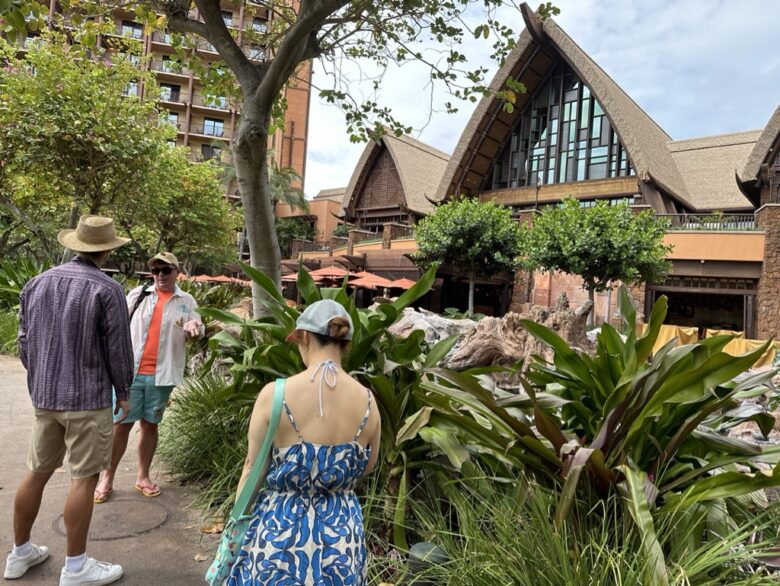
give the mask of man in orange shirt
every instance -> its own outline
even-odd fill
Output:
[[[130,391],[130,408],[125,420],[115,419],[111,467],[105,471],[94,493],[94,502],[104,503],[112,492],[115,473],[126,449],[131,429],[136,421],[140,421],[140,438],[138,448],[138,464],[135,488],[146,497],[160,496],[160,489],[150,478],[149,471],[158,442],[158,428],[173,388],[183,380],[186,340],[200,337],[205,329],[196,311],[197,305],[193,297],[179,288],[175,283],[181,267],[173,253],[163,252],[149,260],[154,280],[154,287],[148,286],[137,287],[128,294],[127,300],[131,318],[130,326],[135,364],[135,376]]]

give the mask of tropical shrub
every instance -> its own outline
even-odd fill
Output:
[[[406,546],[405,514],[407,470],[442,464],[430,461],[428,439],[403,436],[413,430],[416,422],[406,420],[423,406],[418,395],[423,374],[447,353],[456,339],[446,339],[430,349],[425,342],[423,332],[416,332],[404,340],[387,332],[405,308],[427,292],[433,283],[434,273],[430,271],[414,286],[392,303],[365,310],[358,308],[345,287],[318,289],[307,272],[301,269],[298,279],[298,289],[307,304],[325,297],[334,299],[345,306],[352,318],[355,330],[343,367],[373,390],[383,421],[382,457],[375,481],[390,493],[382,515],[386,526],[394,522],[397,529],[392,538],[402,547]],[[265,303],[267,317],[245,320],[227,311],[210,308],[198,309],[204,317],[240,327],[239,339],[224,331],[210,338],[210,356],[204,367],[207,372],[216,362],[228,371],[230,381],[218,391],[221,408],[237,419],[246,417],[261,387],[279,377],[286,377],[300,372],[304,367],[296,345],[285,341],[301,311],[289,306],[268,276],[244,264],[245,272],[268,293]],[[195,478],[205,478],[211,469],[211,483],[220,486],[237,486],[241,466],[202,466],[202,461],[177,456],[175,447],[160,450],[170,470]],[[205,388],[191,399],[197,406],[183,402],[168,415],[170,429],[189,426],[212,407],[212,398],[205,396]],[[216,438],[205,456],[218,452],[223,442],[229,442],[231,451],[238,444],[236,427],[231,427],[231,432]],[[223,491],[215,498],[201,499],[205,503],[227,506],[233,495]],[[431,443],[450,441],[444,433],[430,436]],[[165,435],[175,445],[175,433]]]
[[[575,502],[591,503],[620,494],[625,517],[631,519],[640,532],[642,549],[653,562],[646,584],[669,584],[666,555],[678,555],[735,531],[745,516],[738,500],[757,499],[757,490],[780,485],[780,447],[765,447],[724,436],[728,429],[745,421],[755,421],[766,435],[775,420],[756,406],[740,406],[738,401],[765,393],[775,370],[752,374],[736,384],[733,379],[751,366],[767,347],[735,357],[721,351],[730,338],[722,336],[675,348],[673,341],[650,357],[666,313],[666,298],[661,298],[653,308],[646,334],[635,336],[635,311],[624,288],[618,295],[628,334],[624,341],[612,326],[603,325],[593,357],[572,348],[549,329],[527,320],[523,325],[535,336],[549,345],[554,353],[551,363],[538,356],[522,380],[524,391],[513,395],[472,374],[433,368],[422,384],[428,405],[418,412],[417,434],[449,432],[451,441],[441,447],[453,468],[469,473],[476,454],[494,476],[508,477],[513,469],[522,469],[537,482],[559,493],[554,523],[561,528]],[[677,531],[673,537],[682,541],[665,552],[658,539],[659,515],[675,515],[694,524],[690,531]]]
[[[0,308],[14,308],[18,307],[19,301],[19,296],[24,285],[31,279],[50,267],[30,257],[19,257],[13,259],[0,261]]]
[[[165,465],[184,479],[198,483],[200,489],[194,503],[205,510],[211,510],[218,515],[226,513],[235,491],[246,454],[248,425],[252,407],[248,405],[237,405],[231,401],[232,391],[228,382],[215,374],[207,374],[199,378],[188,378],[176,391],[160,428],[161,439],[158,452]]]
[[[18,332],[18,319],[17,314],[14,310],[0,309],[0,354],[16,355],[18,352],[17,338]]]
[[[220,309],[224,310],[233,307],[240,301],[251,294],[247,286],[237,283],[221,283],[217,284],[197,282],[187,280],[178,282],[180,288],[194,297],[199,307]]]

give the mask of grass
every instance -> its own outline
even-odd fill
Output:
[[[12,355],[14,356],[18,355],[17,337],[18,333],[18,317],[16,312],[12,310],[0,310],[0,354]]]
[[[200,488],[194,505],[217,517],[225,515],[232,505],[247,449],[247,435],[251,406],[241,406],[230,400],[232,394],[225,379],[211,373],[199,379],[189,378],[177,390],[160,429],[160,442],[158,454],[165,468],[187,480],[197,482]]]
[[[460,483],[454,484],[448,501],[436,500],[433,494],[412,503],[418,539],[438,544],[446,553],[447,561],[411,577],[405,568],[399,572],[392,557],[373,559],[371,573],[390,582],[409,584],[446,584],[452,586],[620,586],[647,585],[647,558],[643,555],[639,536],[632,526],[622,526],[619,520],[624,518],[617,497],[602,501],[592,509],[575,511],[559,532],[552,523],[556,499],[547,491],[519,482],[508,488],[495,487],[477,492]],[[723,539],[713,539],[691,549],[672,551],[674,538],[696,526],[681,516],[659,517],[659,536],[666,552],[670,586],[770,585],[780,583],[777,576],[772,576],[759,562],[778,541],[778,519],[780,508],[777,504],[763,513],[755,514],[752,523],[737,528]]]

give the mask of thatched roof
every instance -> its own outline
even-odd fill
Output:
[[[741,192],[735,178],[737,171],[743,168],[762,131],[748,131],[669,142],[668,148],[681,175],[685,182],[690,203],[696,210],[749,210],[753,208],[752,204]]]
[[[383,148],[388,150],[399,176],[407,209],[417,214],[428,214],[434,209],[430,200],[436,201],[436,191],[449,159],[449,155],[407,135],[397,137],[389,132],[379,141],[372,141],[365,148],[353,173],[349,184],[345,191],[343,202],[345,209],[354,206],[364,182],[370,173],[373,165]]]
[[[343,201],[343,198],[347,188],[345,187],[341,187],[337,188],[321,189],[313,198],[313,200],[321,200],[326,199],[341,202]]]
[[[761,165],[767,161],[770,151],[780,135],[780,106],[778,106],[761,134],[747,159],[743,168],[739,170],[738,175],[740,181],[744,183],[758,181],[760,172]]]
[[[622,90],[609,75],[594,62],[552,19],[548,18],[543,22],[531,21],[532,28],[538,29],[533,34],[527,29],[520,35],[517,45],[490,85],[491,95],[481,100],[464,131],[456,148],[437,192],[437,198],[441,199],[456,192],[473,192],[479,189],[482,180],[490,170],[491,163],[508,137],[519,115],[560,55],[574,70],[600,103],[624,146],[639,179],[643,181],[653,181],[660,189],[690,206],[686,185],[673,160],[667,145],[670,136]],[[527,93],[519,98],[513,113],[504,113],[502,100],[491,94],[503,89],[510,75],[526,85]],[[537,17],[524,15],[527,21]]]

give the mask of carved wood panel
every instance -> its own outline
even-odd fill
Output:
[[[358,197],[355,207],[358,211],[371,208],[397,206],[400,210],[400,205],[404,201],[400,179],[391,156],[387,150],[383,149],[373,166]]]

